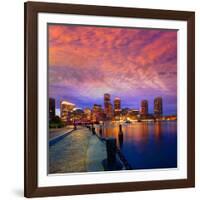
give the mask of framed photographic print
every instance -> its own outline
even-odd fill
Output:
[[[173,188],[194,187],[195,181],[195,162],[194,158],[195,132],[195,18],[194,12],[130,8],[34,2],[26,2],[25,7],[25,197],[31,197],[65,195],[163,189]]]

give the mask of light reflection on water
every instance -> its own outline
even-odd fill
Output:
[[[119,132],[119,123],[108,123],[108,122],[104,124],[103,133],[103,137],[115,137],[117,140],[117,144],[130,164],[132,165],[133,169],[141,169],[164,168],[177,168],[177,125],[176,121],[164,121],[160,122],[134,122],[131,124],[122,124],[123,136],[123,140],[119,140],[118,134]],[[97,132],[99,131],[97,128]]]

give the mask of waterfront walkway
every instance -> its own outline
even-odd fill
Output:
[[[60,136],[66,133],[71,131],[72,129],[73,131],[73,126],[69,126],[67,127],[62,128],[58,128],[50,129],[49,132],[49,139],[52,139]]]
[[[106,159],[106,147],[105,143],[100,140],[96,135],[92,135],[91,131],[84,127],[78,127],[77,130],[72,131],[71,133],[55,144],[49,147],[49,173],[57,173],[78,172],[103,171],[104,169],[102,163],[103,160]]]

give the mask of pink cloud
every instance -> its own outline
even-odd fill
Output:
[[[66,87],[66,94],[68,88],[72,88],[78,94],[83,98],[95,97],[100,98],[104,92],[109,92],[113,94],[140,96],[147,94],[152,90],[155,94],[176,95],[176,79],[177,35],[176,30],[166,30],[122,28],[75,26],[58,25],[49,25],[49,56],[50,78],[50,92],[56,96],[55,87]]]

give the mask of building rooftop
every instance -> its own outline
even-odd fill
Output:
[[[61,104],[71,105],[75,106],[76,105],[72,103],[64,100],[60,102],[62,103]]]

